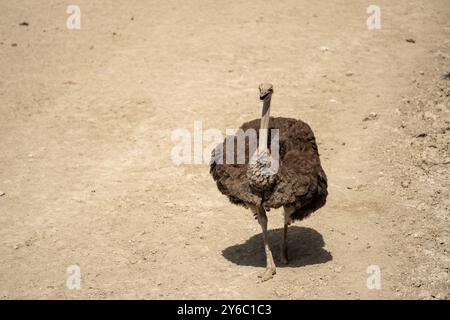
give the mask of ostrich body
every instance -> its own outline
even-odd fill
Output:
[[[214,179],[220,192],[227,196],[232,203],[243,206],[250,209],[261,226],[266,258],[266,269],[260,277],[265,281],[273,277],[276,272],[276,268],[268,242],[267,231],[267,217],[266,212],[273,208],[284,207],[284,229],[282,241],[281,256],[282,263],[288,263],[287,235],[288,227],[293,220],[302,220],[325,204],[327,195],[327,180],[326,175],[321,166],[318,150],[314,135],[310,127],[302,121],[290,118],[276,117],[270,117],[270,105],[273,88],[272,84],[261,84],[259,88],[260,92],[260,98],[263,102],[263,110],[261,119],[256,119],[245,123],[239,128],[246,132],[250,129],[256,130],[258,143],[258,148],[252,156],[249,139],[245,139],[245,163],[237,162],[238,140],[236,136],[229,137],[212,152],[212,160],[210,166],[210,172]],[[278,138],[279,158],[275,160],[272,143],[272,129],[278,129]],[[233,139],[234,162],[230,163],[226,161],[227,149],[227,139]],[[273,161],[279,161],[278,170],[271,170]]]

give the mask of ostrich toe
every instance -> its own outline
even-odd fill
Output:
[[[276,273],[276,268],[274,267],[267,267],[265,271],[258,275],[258,278],[260,278],[260,282],[264,282],[269,280],[273,278],[273,277]]]

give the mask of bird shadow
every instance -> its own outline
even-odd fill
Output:
[[[325,263],[333,259],[331,253],[323,248],[325,243],[321,234],[313,229],[305,227],[291,226],[288,231],[288,246],[289,264],[285,265],[281,264],[280,253],[281,241],[283,233],[283,228],[276,229],[268,231],[268,238],[272,253],[277,267],[300,267],[310,265]],[[222,255],[228,260],[236,264],[245,266],[266,267],[266,260],[261,232],[249,238],[246,242],[228,247],[222,251]]]

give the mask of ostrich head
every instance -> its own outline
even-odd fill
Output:
[[[270,98],[273,93],[273,85],[269,83],[263,83],[259,85],[260,96],[260,100],[263,100],[270,99]]]

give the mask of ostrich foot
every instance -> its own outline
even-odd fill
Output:
[[[276,273],[276,268],[274,267],[267,267],[265,271],[258,275],[258,278],[262,279],[260,281],[260,282],[264,282],[269,280],[273,278],[273,277]]]

